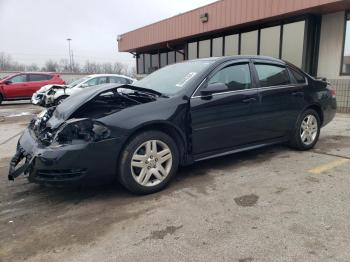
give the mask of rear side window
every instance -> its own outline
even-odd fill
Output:
[[[95,78],[94,78],[86,82],[87,86],[93,86],[107,83],[107,77],[97,77]]]
[[[30,82],[39,81],[46,81],[52,79],[53,77],[52,75],[36,74],[30,74],[29,76],[29,80]]]
[[[257,64],[255,65],[260,83],[261,88],[262,87],[269,87],[274,86],[287,85],[291,84],[291,82],[287,69],[284,67],[279,66],[275,65]]]
[[[251,87],[251,78],[249,66],[248,64],[240,64],[238,65],[234,65],[228,66],[222,69],[215,74],[210,80],[208,84],[220,83],[224,83],[230,90],[235,91],[241,90],[248,89]]]
[[[304,76],[299,72],[296,71],[292,69],[290,69],[291,72],[297,84],[304,84],[306,83],[306,79],[305,76]]]
[[[109,83],[125,84],[129,84],[129,80],[128,82],[127,79],[120,77],[109,77]]]

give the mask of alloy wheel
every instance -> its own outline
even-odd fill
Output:
[[[302,143],[308,146],[312,144],[315,140],[317,136],[318,132],[318,122],[315,116],[313,115],[308,115],[303,119],[300,130],[300,135]]]
[[[150,140],[145,142],[140,146],[136,150],[133,155],[131,161],[131,172],[133,177],[137,183],[143,186],[151,187],[160,184],[169,174],[171,170],[173,159],[171,151],[168,145],[163,142],[159,140]]]

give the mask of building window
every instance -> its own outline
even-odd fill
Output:
[[[244,55],[257,55],[258,49],[258,30],[254,31],[241,34],[241,54]]]
[[[168,52],[168,64],[171,65],[169,64],[174,64],[175,62],[175,51],[172,51]]]
[[[238,55],[239,53],[239,35],[237,34],[235,35],[230,35],[225,37],[225,56],[229,56]]]
[[[143,54],[139,54],[137,60],[137,70],[138,74],[144,74],[144,63]]]
[[[145,73],[148,74],[152,72],[151,67],[151,55],[149,54],[144,54],[145,66]]]
[[[184,50],[179,50],[179,52],[176,52],[176,61],[177,63],[180,62],[184,61]]]
[[[274,26],[276,27],[264,28],[266,29],[261,29],[260,38],[260,55],[271,56],[269,57],[279,58],[280,46],[280,42],[281,26]]]
[[[188,46],[188,60],[196,59],[198,57],[197,50],[197,42],[191,42],[193,43],[189,43]]]
[[[302,67],[303,63],[304,36],[305,30],[305,21],[300,21],[302,22],[298,22],[284,25],[283,30],[282,56],[282,60],[283,59],[299,67]]]
[[[199,44],[199,53],[198,57],[201,58],[206,58],[211,56],[210,52],[211,50],[211,40],[203,40],[205,41],[200,41]]]
[[[159,58],[158,54],[153,54],[152,57],[152,72],[157,70],[158,68],[159,70]]]
[[[223,37],[218,37],[220,38],[214,38],[212,43],[212,56],[214,57],[218,57],[223,56]]]
[[[345,37],[344,42],[344,46],[342,64],[342,74],[350,74],[350,13],[348,13],[346,19],[345,35],[343,36]]]
[[[163,67],[167,65],[167,53],[161,53],[160,56],[160,67]]]

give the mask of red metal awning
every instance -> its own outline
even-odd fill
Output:
[[[246,25],[262,22],[266,22],[302,14],[311,13],[328,13],[343,10],[350,7],[350,0],[222,0],[193,10],[158,22],[121,35],[118,42],[119,51],[124,52],[131,52],[147,50],[167,43],[186,39],[191,37],[208,34]],[[202,23],[200,16],[205,13],[208,13],[209,18],[207,22]]]

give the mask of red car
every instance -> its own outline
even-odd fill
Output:
[[[43,86],[51,84],[65,84],[65,82],[61,79],[59,74],[55,73],[17,73],[8,76],[0,80],[0,105],[4,101],[10,101],[17,100],[30,99],[34,93]]]

